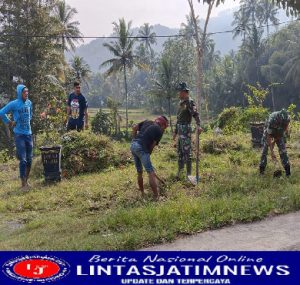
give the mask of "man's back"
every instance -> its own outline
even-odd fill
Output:
[[[158,144],[161,139],[163,132],[159,125],[155,123],[152,121],[147,120],[142,122],[138,125],[138,133],[134,140],[138,141],[143,147],[145,152],[151,152],[151,147],[155,140],[156,144]]]
[[[282,110],[280,111],[271,113],[267,121],[267,128],[268,134],[273,135],[279,136],[283,136],[284,134],[285,129],[288,124],[290,119],[288,113],[284,110]]]

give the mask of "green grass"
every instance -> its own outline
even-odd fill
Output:
[[[18,167],[16,160],[0,166],[0,250],[105,250],[136,249],[159,243],[173,240],[178,237],[242,222],[250,222],[262,219],[267,216],[300,210],[300,177],[298,170],[300,165],[298,148],[288,149],[291,159],[293,175],[289,178],[272,179],[273,168],[270,163],[266,175],[261,178],[257,172],[260,153],[251,148],[249,135],[226,136],[226,150],[218,154],[201,153],[201,182],[196,188],[183,181],[176,182],[174,178],[177,170],[176,153],[172,145],[170,135],[166,135],[163,140],[159,149],[156,149],[153,155],[153,162],[159,174],[166,179],[166,186],[161,187],[162,201],[158,202],[152,201],[152,194],[145,176],[146,197],[141,197],[136,185],[136,177],[133,164],[116,168],[110,168],[103,172],[78,176],[54,185],[44,185],[42,178],[32,178],[32,190],[26,194],[19,190],[19,182],[17,178]],[[212,139],[212,134],[204,134],[201,138],[202,145]],[[128,144],[120,143],[119,148],[129,148]],[[230,140],[235,146],[231,149]],[[296,144],[296,138],[294,138],[292,144]],[[236,141],[240,147],[236,149]]]

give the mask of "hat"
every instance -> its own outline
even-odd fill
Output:
[[[286,109],[282,109],[280,112],[280,115],[283,121],[286,122],[290,122],[290,117],[288,111]]]
[[[175,88],[179,91],[187,91],[191,90],[187,87],[187,83],[186,82],[183,82],[179,83],[177,88]]]

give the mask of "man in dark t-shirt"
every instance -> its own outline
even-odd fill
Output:
[[[136,169],[137,171],[137,179],[139,188],[143,195],[144,192],[143,179],[143,166],[147,172],[149,176],[149,183],[153,193],[155,199],[159,198],[158,197],[158,189],[155,172],[151,162],[150,156],[155,146],[159,144],[165,129],[168,127],[168,121],[165,116],[161,116],[152,121],[146,120],[138,124],[133,126],[133,140],[131,144],[131,151],[133,155]]]
[[[86,99],[81,93],[81,88],[79,83],[75,81],[74,86],[74,92],[70,94],[68,98],[67,109],[68,118],[67,131],[72,130],[82,131],[85,124],[85,128],[88,129],[88,111],[87,113],[88,104]]]

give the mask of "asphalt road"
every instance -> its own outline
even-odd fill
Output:
[[[240,224],[217,230],[210,231],[179,239],[172,243],[146,248],[143,250],[164,251],[207,251],[214,250],[218,251],[223,250],[227,251],[242,250],[240,251],[249,250],[268,250],[272,251],[283,250],[300,250],[300,211],[298,212],[268,218],[262,221],[249,224]]]

